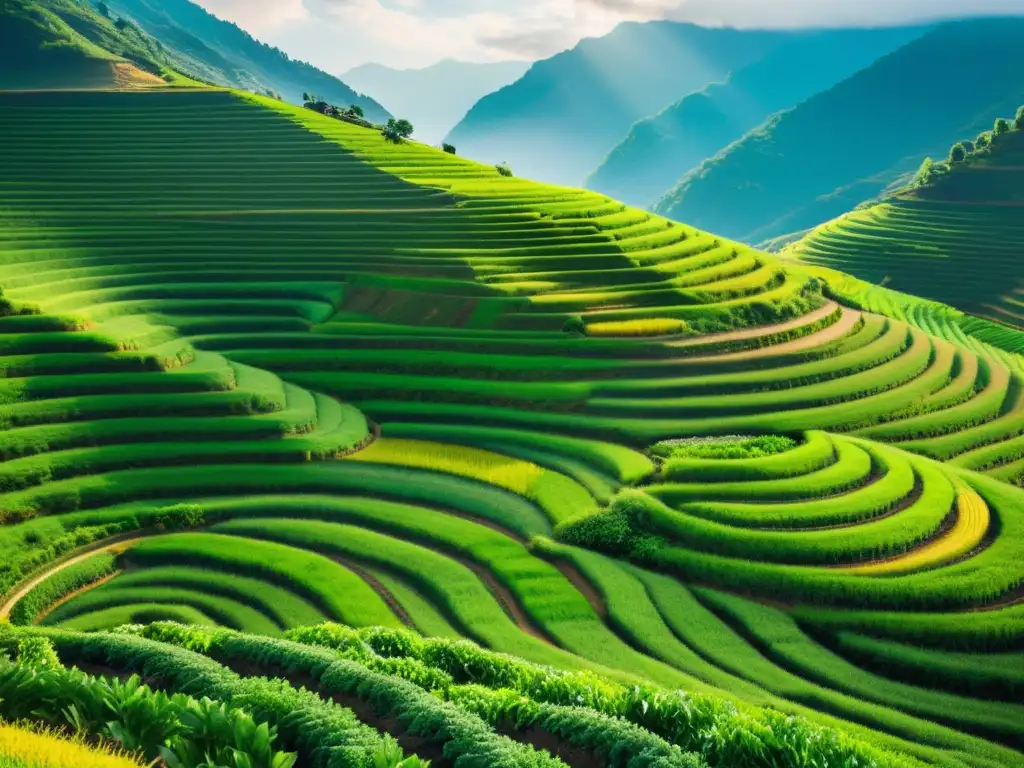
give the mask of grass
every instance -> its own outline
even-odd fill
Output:
[[[82,740],[69,739],[63,734],[41,730],[33,730],[0,724],[0,768],[65,768],[72,766],[83,768],[129,768],[140,765],[138,761],[109,749],[89,746]]]
[[[507,490],[535,501],[545,512],[553,524],[595,508],[595,502],[585,488],[569,478],[535,464],[475,448],[454,446],[434,442],[385,437],[376,441],[365,449],[349,457],[351,461],[414,467],[459,475]]]

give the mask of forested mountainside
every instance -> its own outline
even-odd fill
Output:
[[[309,93],[326,102],[343,106],[359,105],[372,122],[384,122],[391,114],[372,98],[358,93],[336,77],[307,63],[292,58],[282,51],[257,40],[233,23],[221,20],[190,0],[109,0],[106,4],[114,14],[127,17],[160,42],[170,63],[183,72],[213,83],[259,92],[272,91],[291,103],[302,103],[302,93]]]
[[[1009,114],[1024,100],[1024,71],[1017,64],[1024,37],[1024,19],[1017,17],[961,21],[944,24],[832,88],[775,117],[689,173],[654,209],[662,214],[748,242],[758,242],[815,226],[876,196],[903,174],[913,174],[925,156],[942,156],[957,139],[991,128],[996,118]],[[985,76],[962,64],[966,61],[984,62]]]
[[[690,171],[777,113],[829,88],[926,31],[920,27],[889,28],[824,30],[800,34],[763,58],[730,74],[724,82],[713,83],[687,96],[661,112],[635,123],[624,140],[607,155],[585,185],[633,205],[650,208]]]

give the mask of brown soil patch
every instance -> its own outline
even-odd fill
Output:
[[[563,560],[550,561],[573,585],[583,596],[602,620],[607,621],[609,614],[607,604],[603,596],[578,569],[574,564]]]
[[[158,86],[167,86],[167,82],[152,73],[147,72],[132,64],[126,63],[112,63],[115,88],[128,90]]]
[[[377,593],[405,626],[416,629],[412,619],[387,587],[368,571],[352,561],[339,557],[331,557],[334,561],[355,573]]]

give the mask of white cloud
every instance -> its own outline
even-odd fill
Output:
[[[257,35],[264,31],[272,30],[285,23],[300,22],[311,18],[303,0],[199,0],[198,4],[217,16],[234,22],[248,31]]]

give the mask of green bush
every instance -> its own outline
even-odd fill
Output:
[[[951,164],[963,162],[966,158],[968,154],[967,149],[963,142],[958,142],[952,146],[949,155],[948,160]]]
[[[36,636],[29,636],[18,639],[16,658],[18,663],[27,667],[35,669],[59,669],[63,667],[55,649],[48,638]]]
[[[586,325],[584,320],[579,316],[570,316],[565,321],[562,329],[564,333],[580,335],[586,335]]]
[[[296,755],[275,750],[276,730],[264,722],[259,724],[243,711],[208,698],[194,699],[180,694],[171,696],[151,690],[135,675],[124,681],[91,677],[76,669],[68,670],[53,665],[13,664],[0,662],[0,713],[6,720],[24,720],[72,730],[173,768],[201,768],[208,765],[234,766],[252,768],[290,768],[296,763]],[[31,640],[34,646],[50,643],[44,637],[31,637],[20,640],[19,646]]]

